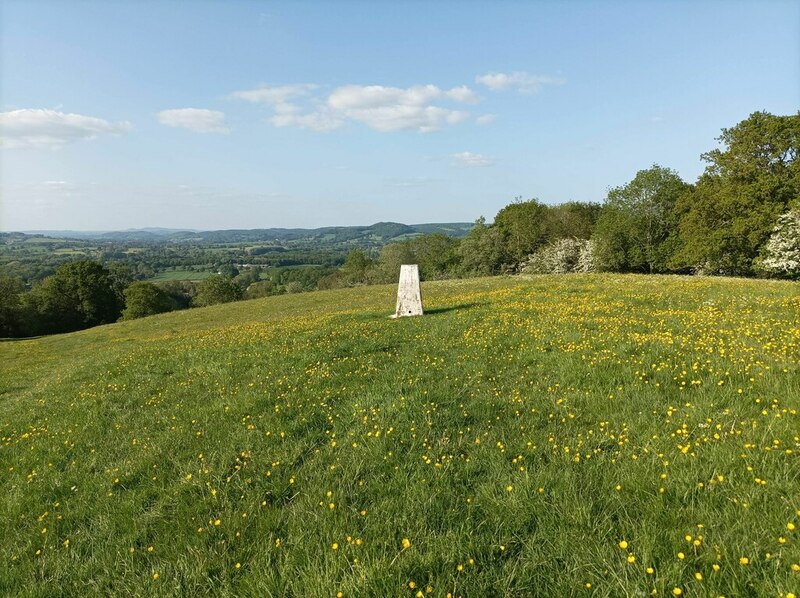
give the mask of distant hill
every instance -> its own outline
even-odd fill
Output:
[[[118,231],[25,231],[25,234],[64,239],[77,239],[103,241],[181,242],[206,243],[246,243],[267,241],[320,243],[325,244],[351,243],[355,245],[364,244],[380,244],[424,234],[439,233],[458,238],[465,236],[472,227],[473,223],[430,223],[411,225],[392,222],[381,222],[366,226],[351,226],[325,227],[313,229],[292,228],[240,229],[205,231],[181,229],[149,228]]]
[[[198,231],[189,229],[173,229],[153,227],[154,228],[128,229],[121,231],[85,231],[63,230],[39,230],[21,231],[25,234],[30,235],[39,235],[47,237],[56,238],[112,240],[123,240],[127,241],[163,239],[172,235],[179,233],[193,233]]]

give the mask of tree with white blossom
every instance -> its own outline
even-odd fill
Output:
[[[520,272],[527,274],[557,274],[594,272],[593,241],[583,239],[563,238],[550,243],[540,248],[519,265]]]
[[[757,263],[757,268],[764,272],[777,277],[793,279],[800,279],[800,205],[780,216],[768,240],[762,250],[760,258]]]

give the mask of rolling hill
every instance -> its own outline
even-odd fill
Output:
[[[473,223],[431,223],[412,225],[390,222],[381,222],[366,226],[349,226],[327,227],[312,229],[290,228],[238,229],[205,231],[155,228],[133,229],[122,231],[25,231],[30,235],[39,235],[62,239],[80,239],[96,241],[137,242],[150,242],[165,243],[174,242],[213,243],[239,243],[264,241],[321,243],[326,244],[347,242],[386,243],[394,239],[400,239],[418,235],[439,233],[458,238],[465,236],[472,227]],[[8,237],[14,233],[5,233]]]

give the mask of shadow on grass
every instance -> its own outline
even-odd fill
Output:
[[[424,316],[433,316],[445,313],[462,310],[466,310],[487,305],[489,303],[481,302],[474,302],[448,306],[444,306],[424,309]],[[383,312],[377,313],[371,312],[360,314],[350,315],[351,318],[358,321],[375,321],[384,320],[388,318],[392,318],[393,313]]]
[[[455,311],[466,310],[486,305],[486,303],[480,302],[473,302],[471,303],[466,303],[457,305],[437,307],[436,308],[424,309],[424,315],[435,315]]]

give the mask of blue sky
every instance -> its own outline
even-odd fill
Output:
[[[439,2],[77,1],[1,0],[0,12],[0,230],[70,229],[101,230],[154,226],[207,229],[357,225],[389,220],[408,223],[488,220],[517,196],[556,203],[572,200],[603,201],[608,187],[623,184],[654,162],[674,169],[690,183],[703,171],[700,154],[714,147],[721,128],[733,126],[757,109],[788,115],[800,110],[800,2]]]

